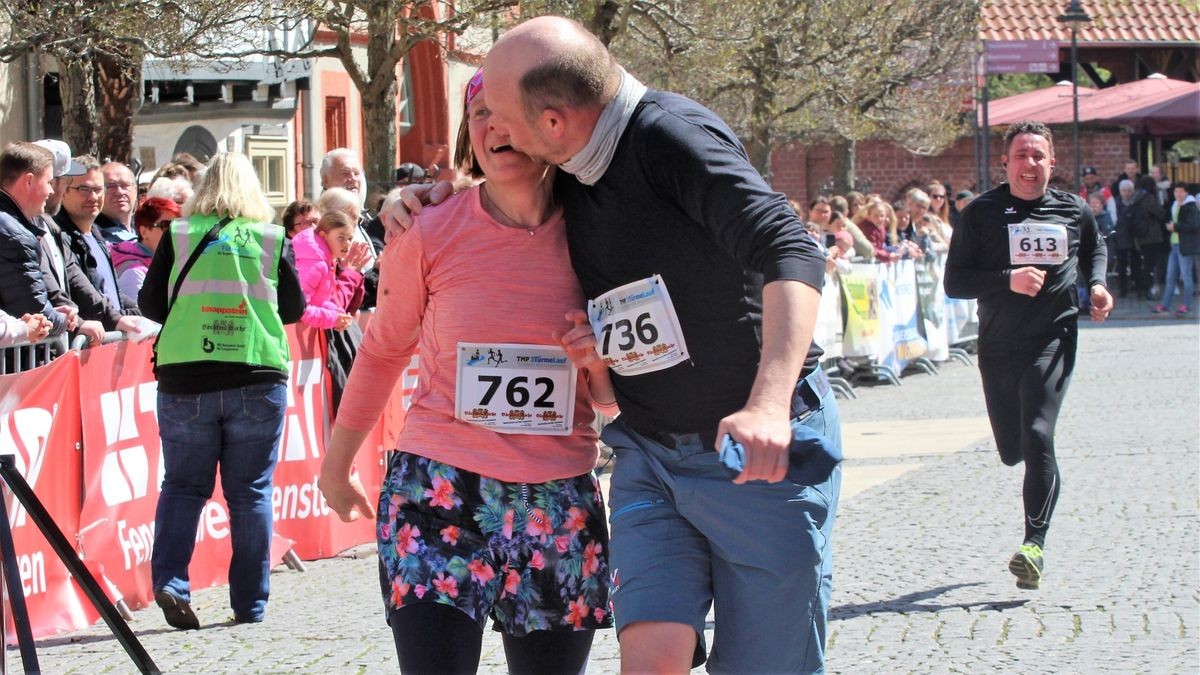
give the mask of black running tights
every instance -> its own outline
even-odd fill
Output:
[[[1045,547],[1045,538],[1061,487],[1061,481],[1055,454],[1054,436],[1056,423],[1074,366],[1077,338],[1074,333],[1055,338],[1032,350],[980,350],[979,364],[988,414],[1001,459],[1006,465],[1013,466],[1022,461],[1026,463],[1023,490],[1023,501],[1025,517],[1025,542]]]
[[[423,603],[392,610],[389,621],[395,642],[401,672],[407,675],[440,674],[474,674],[478,669],[481,651],[483,631],[475,621],[458,609],[438,603]],[[503,634],[503,643],[510,673],[515,675],[530,674],[567,674],[584,673],[595,631],[535,631],[521,638]]]

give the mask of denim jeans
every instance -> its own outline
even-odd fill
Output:
[[[261,621],[269,593],[270,549],[273,527],[271,502],[273,473],[276,462],[286,406],[286,387],[282,384],[259,384],[207,393],[180,395],[158,392],[158,414],[164,465],[164,476],[156,513],[155,538],[151,561],[153,590],[165,590],[190,603],[189,564],[192,556],[201,512],[213,492],[218,470],[228,508],[232,553],[228,575],[231,606],[238,621]]]
[[[1191,303],[1194,292],[1193,267],[1192,257],[1180,254],[1180,244],[1172,243],[1167,264],[1165,285],[1161,305],[1169,309],[1175,294],[1176,283],[1182,278],[1183,284],[1183,290],[1180,305],[1186,306]]]

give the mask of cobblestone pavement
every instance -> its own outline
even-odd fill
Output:
[[[848,447],[846,477],[884,477],[844,500],[835,532],[835,585],[827,661],[831,672],[1199,672],[1200,646],[1200,329],[1195,321],[1123,320],[1096,327],[1084,322],[1079,361],[1058,428],[1058,453],[1064,484],[1047,547],[1047,575],[1040,592],[1019,591],[1005,564],[1021,541],[1020,469],[1001,466],[987,431],[951,452],[932,452],[910,421],[896,452],[861,457]],[[224,587],[196,592],[194,606],[206,628],[188,633],[170,630],[155,607],[137,612],[133,627],[160,667],[171,672],[262,672],[377,673],[397,670],[389,633],[382,620],[373,553],[363,557],[311,562],[306,573],[276,572],[266,622],[256,625],[233,625]],[[884,429],[911,420],[981,420],[984,412],[977,370],[948,362],[938,376],[912,375],[899,387],[858,387],[859,399],[841,402],[846,428]],[[131,663],[103,625],[38,642],[45,672],[131,672]],[[607,631],[598,636],[589,669],[596,674],[618,671],[616,639]],[[490,633],[485,642],[482,672],[505,671],[499,640]],[[19,667],[16,651],[9,651],[10,667]],[[1142,313],[1135,307],[1122,318],[1137,319]]]

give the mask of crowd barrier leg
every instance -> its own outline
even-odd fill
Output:
[[[831,389],[835,392],[835,395],[839,395],[844,398],[853,399],[858,399],[857,395],[849,381],[841,377],[831,376],[829,379]]]
[[[303,562],[295,552],[294,549],[289,549],[283,558],[284,563],[293,570],[302,573],[306,571],[306,568]]]
[[[17,468],[14,455],[0,455],[0,479],[9,488],[69,571],[120,643],[142,673],[160,673],[159,669],[76,553]],[[0,554],[4,559],[5,577],[8,588],[24,670],[33,673],[40,672],[27,611],[17,569],[11,529],[4,500],[0,498]]]
[[[939,372],[935,364],[930,359],[923,357],[916,357],[909,362],[908,367],[912,368],[931,375],[937,375]]]
[[[968,351],[960,347],[950,347],[948,351],[949,357],[958,361],[968,366],[974,366],[973,359],[972,359]]]
[[[887,366],[880,364],[870,364],[869,371],[870,376],[876,379],[882,379],[893,385],[900,386],[901,382],[897,374],[894,370]],[[867,371],[856,371],[855,376],[860,377]]]

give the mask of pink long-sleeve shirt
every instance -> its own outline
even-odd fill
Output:
[[[599,453],[587,385],[579,372],[573,417],[574,433],[568,436],[499,433],[455,419],[455,384],[458,342],[555,345],[551,331],[570,329],[563,315],[571,308],[584,309],[585,301],[569,261],[564,222],[560,211],[531,235],[525,230],[502,226],[482,210],[479,187],[460,192],[440,206],[424,209],[410,230],[383,252],[376,314],[365,335],[338,411],[338,423],[352,430],[369,431],[380,416],[393,387],[416,347],[420,354],[418,380],[398,443],[399,449],[506,482],[534,483],[580,475],[592,469]]]

